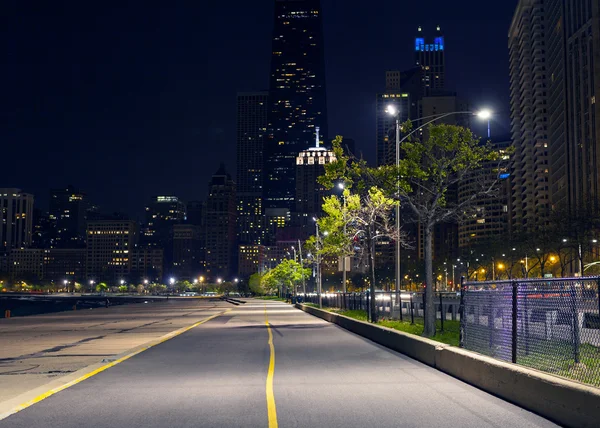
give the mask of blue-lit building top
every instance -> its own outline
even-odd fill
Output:
[[[440,27],[438,26],[434,35],[425,35],[421,27],[418,28],[418,34],[415,40],[415,61],[417,66],[421,67],[423,72],[422,77],[423,95],[428,96],[437,91],[445,90],[445,40]]]

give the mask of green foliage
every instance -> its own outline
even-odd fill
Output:
[[[109,288],[107,284],[103,282],[96,284],[96,291],[99,292],[104,292],[108,291],[108,287]]]
[[[263,285],[266,289],[275,290],[280,287],[287,287],[291,289],[296,285],[307,279],[311,273],[311,269],[305,268],[297,262],[293,260],[285,259],[278,265],[263,275]]]
[[[121,293],[127,293],[128,291],[128,286],[126,285],[122,285],[118,287],[118,291]]]
[[[255,273],[249,277],[249,288],[252,293],[256,295],[263,295],[267,294],[263,282],[263,277],[265,276],[259,273]]]

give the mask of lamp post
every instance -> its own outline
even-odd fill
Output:
[[[490,134],[490,127],[489,125],[492,114],[490,110],[482,110],[478,112],[468,111],[458,111],[435,115],[412,120],[409,122],[415,122],[430,119],[400,139],[400,111],[395,105],[391,104],[386,108],[386,112],[395,118],[396,144],[396,168],[399,169],[400,151],[400,145],[407,139],[419,130],[436,121],[452,115],[468,114],[477,116],[482,119],[488,120],[488,139]],[[396,228],[398,235],[396,242],[396,300],[399,301],[401,278],[401,263],[400,252],[401,248],[400,237],[401,212],[400,199],[400,178],[399,176],[397,182],[398,200],[396,206]]]
[[[94,280],[91,280],[89,281],[90,285],[90,292],[93,292]]]
[[[346,211],[347,205],[346,200],[346,196],[344,192],[345,187],[344,183],[339,183],[338,186],[342,191],[343,203],[343,230],[344,240],[346,237],[347,230],[346,221]],[[347,275],[346,268],[346,252],[343,252],[342,257],[342,290],[345,295],[346,292]]]

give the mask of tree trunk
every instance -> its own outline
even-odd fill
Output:
[[[435,335],[435,315],[436,317],[434,302],[433,272],[432,257],[432,226],[426,223],[424,232],[425,234],[425,277],[426,281],[425,296],[425,303],[424,336],[431,337]]]
[[[375,241],[374,236],[371,230],[371,226],[369,226],[367,234],[368,238],[369,256],[371,267],[371,275],[372,275],[370,287],[370,300],[371,318],[371,322],[376,323],[378,319],[376,311],[375,285]]]

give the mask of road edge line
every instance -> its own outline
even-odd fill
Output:
[[[165,335],[146,344],[140,345],[140,348],[121,357],[75,379],[67,382],[62,385],[51,389],[39,395],[34,398],[12,408],[12,409],[0,414],[0,421],[1,421],[44,400],[49,397],[86,380],[112,367],[149,349],[165,342],[190,330],[230,311],[232,309],[228,309],[224,311],[201,320],[189,326],[176,330]],[[26,392],[20,395],[28,394]]]

